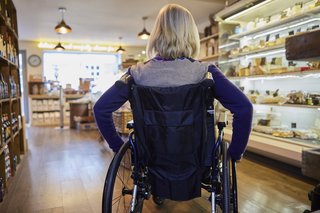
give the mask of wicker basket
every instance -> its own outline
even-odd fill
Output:
[[[133,120],[133,116],[131,111],[115,111],[117,112],[113,112],[113,120],[115,125],[116,131],[122,134],[129,134],[131,130],[130,131],[127,127],[127,123],[132,120]]]

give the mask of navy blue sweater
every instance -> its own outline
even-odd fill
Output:
[[[222,72],[213,65],[210,65],[207,70],[211,73],[215,83],[214,85],[215,97],[222,105],[233,113],[233,129],[232,142],[229,148],[229,152],[233,160],[240,160],[246,148],[251,129],[252,116],[253,108],[251,103],[243,93],[222,74]],[[114,152],[118,151],[124,142],[117,133],[112,118],[112,113],[122,106],[128,99],[130,89],[129,85],[123,86],[118,86],[114,84],[101,96],[94,106],[94,113],[97,125],[101,133],[106,140],[110,147]]]

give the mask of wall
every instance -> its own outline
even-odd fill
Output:
[[[31,55],[35,54],[41,57],[41,61],[43,58],[43,52],[46,50],[38,48],[38,42],[30,41],[19,41],[19,49],[22,50],[26,50],[26,54],[27,60],[30,55]],[[143,55],[142,54],[142,51],[146,48],[142,46],[136,46],[128,47],[124,46],[124,49],[125,47],[126,51],[122,56],[123,61],[127,58],[133,58],[137,59],[139,54]],[[38,75],[43,76],[43,63],[41,63],[41,65],[37,67],[33,67],[31,66],[27,63],[27,78],[29,81],[29,76],[32,75]]]

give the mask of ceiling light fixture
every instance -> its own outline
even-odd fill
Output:
[[[122,37],[119,37],[120,44],[118,49],[116,51],[117,53],[122,54],[124,51],[125,53],[125,49],[123,47],[122,49],[121,43]]]
[[[145,21],[146,21],[148,17],[144,16],[146,17],[142,17],[143,23],[143,29],[138,35],[139,38],[145,40],[146,40],[150,37],[150,33],[146,30],[145,25]]]
[[[64,51],[65,49],[60,42],[54,47],[55,50],[60,51]]]
[[[71,32],[72,30],[72,28],[68,25],[65,23],[64,18],[64,14],[66,10],[66,8],[62,7],[60,7],[59,10],[61,13],[61,20],[57,26],[55,27],[55,31],[60,34],[66,34]]]
[[[61,41],[61,36],[62,35],[58,34],[59,36],[59,40],[58,44],[54,47],[55,50],[59,51],[63,51],[66,49],[62,46]]]

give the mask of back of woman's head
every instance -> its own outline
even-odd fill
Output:
[[[158,54],[162,57],[165,58],[175,59],[181,57],[197,57],[199,53],[200,45],[199,36],[197,28],[194,20],[190,12],[185,8],[181,6],[174,4],[168,4],[161,9],[158,15],[147,46],[147,53],[149,58],[151,58]]]

